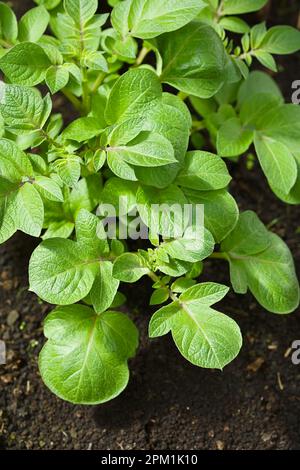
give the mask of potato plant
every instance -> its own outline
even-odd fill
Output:
[[[30,258],[29,271],[30,288],[40,299],[55,306],[44,322],[46,341],[39,358],[40,371],[45,384],[58,396],[73,403],[92,404],[103,403],[115,397],[126,387],[129,377],[128,360],[135,355],[138,345],[138,332],[131,315],[122,306],[127,299],[119,290],[121,283],[136,283],[145,275],[154,287],[149,304],[160,306],[149,320],[149,337],[154,338],[171,333],[180,354],[196,366],[221,369],[236,357],[242,345],[242,336],[237,323],[214,306],[227,294],[229,287],[213,282],[200,282],[206,259],[214,259],[216,269],[228,269],[232,289],[238,294],[250,292],[267,311],[279,314],[291,313],[299,306],[299,286],[291,253],[284,241],[266,227],[253,211],[240,212],[230,192],[231,177],[227,165],[254,152],[268,185],[278,198],[292,205],[300,204],[300,106],[285,103],[281,91],[268,73],[250,70],[253,61],[276,72],[274,55],[294,53],[300,49],[300,31],[288,26],[267,27],[264,22],[251,27],[239,15],[257,11],[265,6],[267,0],[108,0],[109,14],[98,14],[98,0],[36,0],[36,5],[18,20],[7,3],[0,2],[0,69],[3,75],[0,85],[0,241],[4,244],[17,230],[42,239]],[[204,207],[204,223],[196,224],[192,217],[184,217],[181,225],[169,211],[174,205],[180,213],[187,207]],[[116,210],[113,226],[116,236],[108,236],[111,226],[107,211],[110,206]],[[59,95],[64,97],[63,114],[52,110]],[[148,229],[146,240],[141,244],[136,235],[141,227]],[[136,236],[123,236],[126,223]]]

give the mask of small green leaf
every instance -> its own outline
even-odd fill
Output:
[[[163,287],[163,288],[156,289],[152,294],[150,300],[150,305],[157,305],[165,303],[168,300],[169,296],[169,290],[167,287]]]
[[[136,282],[144,275],[148,274],[149,270],[145,264],[143,258],[137,254],[131,253],[124,253],[115,260],[113,268],[113,276],[117,279],[123,282],[132,283]]]
[[[261,165],[265,175],[266,176],[271,187],[275,188],[287,195],[296,182],[298,174],[298,168],[294,156],[284,144],[271,138],[256,133],[255,138],[255,148]]]
[[[266,52],[273,54],[291,54],[296,52],[300,50],[300,31],[290,26],[276,26],[269,29],[264,38],[262,42],[260,47]]]
[[[233,15],[253,12],[261,9],[266,4],[268,0],[224,0],[223,4],[222,13],[224,15]]]
[[[54,201],[63,202],[64,200],[62,192],[60,187],[57,182],[53,179],[43,176],[36,176],[34,182],[36,187],[39,191],[41,195],[50,200]]]
[[[252,129],[247,129],[247,127],[243,127],[239,119],[237,118],[232,118],[223,123],[221,127],[218,132],[217,139],[217,150],[218,154],[222,157],[231,157],[241,155],[247,151],[253,141],[254,133]]]
[[[127,360],[134,356],[138,343],[138,332],[132,321],[123,314],[118,312],[106,312],[98,316],[88,307],[80,305],[56,308],[46,319],[44,324],[45,334],[48,340],[40,353],[39,366],[43,380],[53,393],[65,400],[78,404],[96,404],[106,402],[121,393],[128,383],[129,375]]]
[[[45,80],[48,87],[51,93],[54,94],[56,93],[67,85],[69,81],[69,72],[65,67],[61,66],[51,66],[47,71],[46,73]]]
[[[222,299],[228,291],[228,287],[212,283],[203,283],[194,286],[188,289],[180,296],[178,300],[167,306],[160,309],[152,316],[149,327],[149,333],[150,337],[155,337],[164,335],[171,331],[176,345],[183,356],[189,361],[195,365],[206,368],[214,368],[221,369],[235,358],[241,348],[242,342],[242,338],[238,325],[230,318],[212,308],[211,305]]]
[[[90,297],[94,308],[97,314],[101,313],[109,308],[112,304],[118,289],[119,285],[119,281],[113,277],[113,264],[109,261],[104,261],[99,263],[99,271],[96,276],[93,286],[90,293]]]
[[[74,140],[77,142],[83,142],[89,140],[103,132],[96,118],[90,117],[85,117],[79,118],[75,120],[68,125],[64,130],[62,134],[63,139],[70,140]]]
[[[216,155],[208,152],[200,151],[195,151],[186,153],[186,158],[184,163],[184,167],[179,174],[176,181],[179,185],[193,189],[204,190],[204,191],[222,189],[228,185],[231,179],[226,166],[222,159]]]

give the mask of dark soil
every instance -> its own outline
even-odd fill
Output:
[[[300,367],[292,364],[289,349],[293,341],[300,338],[300,311],[288,316],[279,316],[265,312],[251,295],[237,296],[232,293],[220,304],[220,309],[234,317],[242,328],[244,345],[238,358],[222,372],[198,369],[185,361],[180,355],[169,337],[149,341],[147,337],[147,325],[152,309],[147,306],[151,285],[147,281],[138,289],[131,287],[127,288],[129,311],[133,313],[141,334],[140,348],[137,357],[129,364],[132,372],[129,386],[121,396],[108,404],[92,407],[76,406],[63,402],[50,393],[41,381],[37,366],[38,353],[43,344],[42,321],[49,309],[47,305],[38,303],[36,296],[28,292],[27,265],[35,242],[18,233],[13,239],[0,248],[0,338],[6,341],[8,351],[7,366],[0,366],[0,448],[9,449],[266,449],[300,449]],[[258,166],[248,173],[243,160],[231,169],[233,177],[232,191],[242,209],[255,209],[264,222],[285,239],[292,251],[300,274],[300,251],[299,236],[296,232],[300,224],[299,208],[284,205],[270,192]],[[281,62],[286,68],[278,77],[290,101],[291,82],[299,78],[299,59],[295,57]],[[229,284],[227,266],[217,261],[207,262],[202,279]],[[285,18],[282,13],[281,22],[295,23],[297,18],[289,13]],[[277,2],[291,6],[298,2]]]

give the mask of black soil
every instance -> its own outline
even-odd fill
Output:
[[[50,307],[37,302],[36,296],[28,292],[27,265],[36,242],[18,233],[13,239],[0,248],[0,338],[6,342],[8,353],[6,366],[0,366],[0,448],[7,449],[250,449],[300,449],[300,366],[292,365],[290,347],[294,339],[300,339],[300,311],[284,317],[265,312],[251,295],[237,296],[232,293],[218,307],[235,318],[240,325],[244,336],[244,345],[238,358],[222,372],[198,369],[187,363],[179,354],[169,337],[149,341],[147,337],[147,323],[152,311],[147,304],[151,287],[149,282],[142,283],[139,289],[127,287],[128,305],[141,332],[141,340],[137,357],[130,362],[131,378],[129,386],[121,396],[108,404],[92,407],[76,406],[63,402],[51,394],[42,383],[37,366],[38,353],[43,344],[42,321]],[[269,190],[258,166],[250,172],[245,169],[245,163],[242,159],[239,164],[231,168],[233,178],[232,191],[242,209],[253,209],[272,230],[284,238],[292,251],[300,274],[300,251],[298,230],[300,223],[299,208],[286,206],[277,200]],[[291,82],[299,78],[299,57],[281,61],[283,69],[278,77],[289,102],[291,93]],[[228,284],[227,265],[213,261],[207,263],[202,279]],[[295,24],[298,20],[292,6],[298,2],[279,2],[275,4],[289,4],[291,10],[279,10],[281,22]],[[268,14],[274,19],[274,6]],[[24,8],[25,2],[17,2]]]

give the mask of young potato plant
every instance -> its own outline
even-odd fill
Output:
[[[266,310],[280,314],[292,313],[299,305],[299,288],[292,256],[286,244],[266,227],[253,211],[240,212],[229,190],[231,178],[226,164],[254,150],[270,187],[279,198],[290,204],[300,204],[300,107],[285,103],[280,91],[268,73],[248,71],[254,58],[273,71],[276,67],[273,55],[294,53],[300,49],[300,32],[288,26],[267,27],[265,23],[251,27],[238,15],[257,11],[265,6],[267,0],[110,0],[111,14],[98,14],[98,0],[36,0],[37,4],[18,21],[8,4],[0,2],[0,68],[3,74],[0,90],[0,242],[5,242],[18,231],[43,239],[32,255],[29,267],[30,289],[46,302],[56,306],[47,317],[44,325],[47,341],[40,354],[39,367],[44,382],[57,396],[74,403],[95,404],[111,400],[126,387],[129,377],[128,360],[135,355],[138,345],[138,332],[131,317],[120,308],[126,299],[119,289],[124,283],[134,283],[147,276],[154,288],[149,304],[162,305],[150,319],[149,336],[153,338],[171,333],[177,348],[188,361],[200,367],[221,369],[236,357],[242,345],[240,329],[234,320],[214,307],[228,293],[229,287],[212,282],[201,282],[201,273],[207,259],[228,263],[231,286],[237,294],[251,293]],[[185,216],[180,228],[169,209],[175,206],[182,213],[185,207],[204,207],[204,226]],[[148,228],[148,242],[137,242],[134,210],[141,227]],[[109,206],[115,209],[115,236],[109,236],[110,225]],[[126,221],[133,236],[124,236]],[[238,34],[243,34],[240,46]]]

